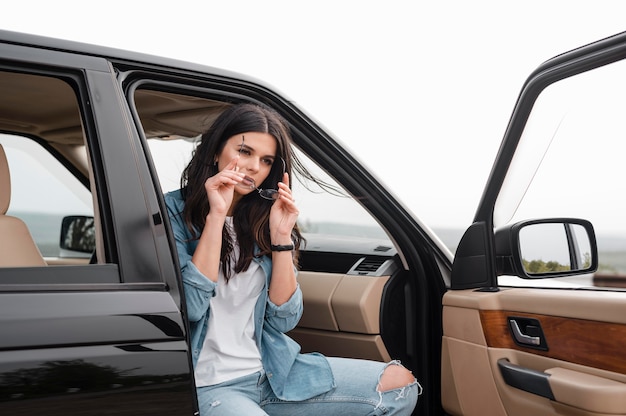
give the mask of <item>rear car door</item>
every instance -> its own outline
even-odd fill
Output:
[[[136,133],[125,117],[119,87],[110,64],[103,58],[61,51],[66,44],[45,40],[46,45],[35,46],[40,38],[3,33],[0,49],[0,144],[6,157],[0,160],[1,194],[0,313],[0,414],[90,415],[95,414],[193,415],[196,407],[181,301],[174,263],[156,206],[156,192],[150,187],[146,162],[137,157]]]
[[[522,89],[472,225],[465,234],[457,250],[452,272],[451,289],[443,296],[442,400],[444,409],[451,415],[626,415],[626,354],[622,351],[626,340],[626,221],[626,195],[624,191],[626,135],[626,34],[620,34],[556,57],[544,63],[530,76]],[[576,228],[582,232],[582,245],[574,244]],[[580,219],[589,220],[593,227],[586,227]]]

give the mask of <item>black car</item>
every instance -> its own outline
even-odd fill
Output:
[[[456,245],[447,245],[413,215],[420,207],[406,207],[334,138],[291,101],[256,79],[219,69],[124,51],[0,30],[0,384],[1,415],[193,415],[197,410],[184,301],[175,248],[162,194],[179,186],[180,175],[199,137],[225,108],[237,102],[263,103],[277,110],[289,123],[300,160],[327,185],[304,181],[295,185],[305,236],[299,278],[306,309],[298,327],[289,334],[308,352],[385,361],[396,358],[413,371],[424,388],[415,415],[626,414],[626,357],[621,346],[626,340],[626,228],[621,225],[626,202],[622,188],[626,126],[626,34],[617,35],[545,61],[523,86],[474,219]]]

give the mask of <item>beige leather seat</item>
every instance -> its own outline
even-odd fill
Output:
[[[46,264],[25,223],[20,219],[12,216],[6,215],[9,207],[11,194],[11,185],[9,167],[4,148],[0,144],[0,267],[16,267],[39,266],[45,266]]]

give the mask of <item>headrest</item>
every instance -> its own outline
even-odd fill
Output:
[[[9,168],[8,163],[4,149],[0,143],[0,215],[5,215],[8,210],[10,201],[11,193],[11,186]]]

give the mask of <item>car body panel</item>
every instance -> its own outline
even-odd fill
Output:
[[[106,407],[108,412],[123,414],[133,411],[144,411],[137,408],[147,397],[157,397],[162,394],[173,400],[172,404],[162,403],[158,406],[147,406],[153,414],[168,415],[174,410],[183,414],[193,413],[189,368],[184,326],[179,310],[166,291],[88,292],[78,291],[37,293],[29,292],[0,294],[0,326],[5,334],[0,342],[0,372],[3,382],[0,407],[5,414],[39,413],[50,414],[97,414],[102,407]]]

